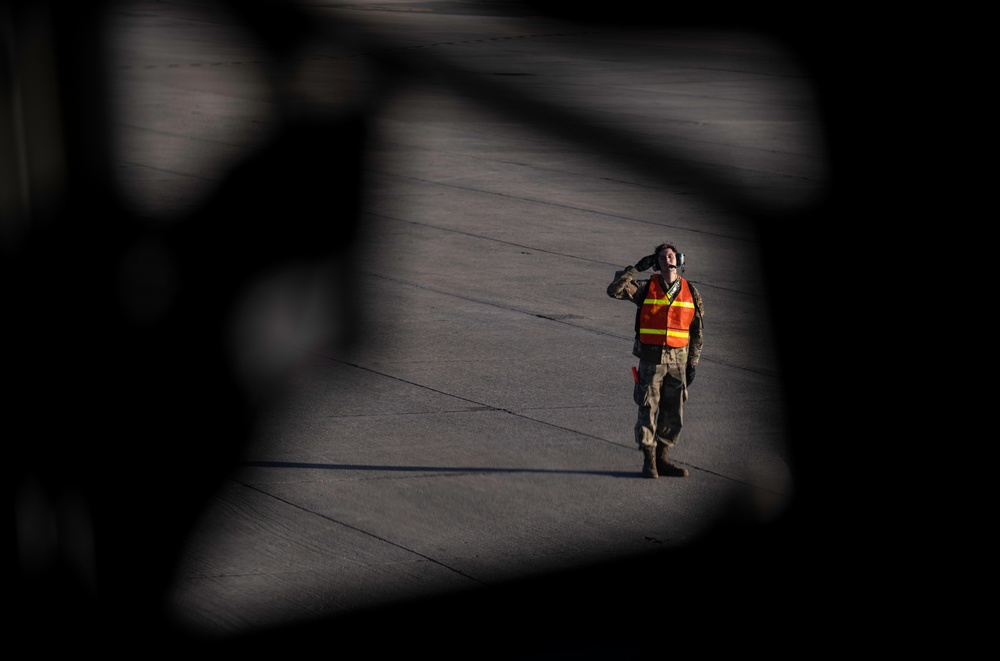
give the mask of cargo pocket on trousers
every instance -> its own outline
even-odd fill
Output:
[[[640,383],[634,384],[633,399],[637,405],[642,406],[646,400],[645,387]]]

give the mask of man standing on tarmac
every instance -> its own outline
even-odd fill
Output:
[[[609,297],[633,302],[637,306],[633,355],[640,359],[633,396],[639,408],[635,431],[635,439],[644,456],[642,476],[655,479],[660,476],[687,477],[688,470],[669,462],[668,451],[677,444],[683,424],[683,407],[688,395],[688,388],[694,379],[703,345],[703,304],[701,295],[693,285],[678,274],[678,267],[683,268],[685,257],[673,243],[664,242],[656,247],[653,254],[643,257],[637,264],[615,273],[615,280],[606,288]],[[646,280],[635,280],[639,273],[652,268],[659,273]]]

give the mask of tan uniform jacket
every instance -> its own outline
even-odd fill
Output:
[[[638,274],[634,267],[630,267],[616,272],[614,281],[608,286],[607,291],[608,296],[620,300],[629,300],[641,309],[649,287],[649,279],[639,280],[635,279]],[[702,352],[703,344],[704,314],[704,306],[700,293],[689,279],[688,283],[695,305],[695,316],[690,327],[690,340],[687,349],[687,364],[697,366]],[[655,362],[660,362],[644,354],[640,355],[643,349],[637,339],[632,353],[641,358]],[[658,272],[651,277],[661,277]]]

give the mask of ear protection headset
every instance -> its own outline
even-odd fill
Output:
[[[677,247],[672,244],[664,243],[657,246],[654,250],[653,254],[657,256],[657,260],[653,267],[653,271],[660,271],[659,260],[659,253],[668,247],[676,253],[676,266],[679,268],[685,266],[685,255],[679,251]]]

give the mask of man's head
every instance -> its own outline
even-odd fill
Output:
[[[668,271],[684,265],[684,256],[674,244],[666,242],[657,246],[654,251],[657,258],[656,270],[664,271]]]

